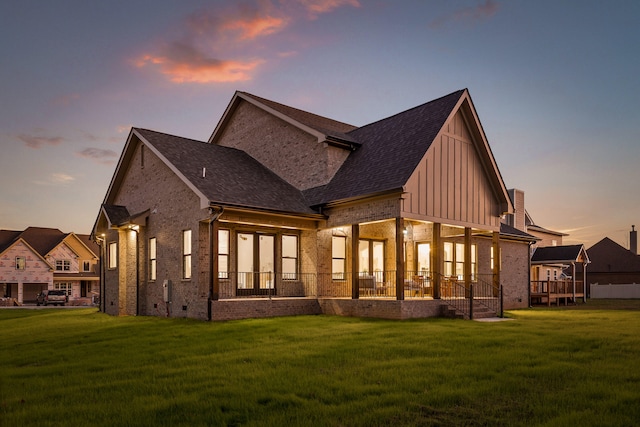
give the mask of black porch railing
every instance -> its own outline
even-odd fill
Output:
[[[340,273],[316,273],[278,274],[271,272],[230,272],[219,278],[219,299],[294,297],[351,298],[353,294],[353,276],[350,272]],[[484,307],[502,317],[501,288],[494,286],[489,277],[485,278],[474,277],[469,286],[456,277],[440,275],[440,299],[450,307],[467,318],[473,318],[473,304]],[[364,299],[369,298],[397,299],[396,271],[375,271],[370,273],[361,271],[357,276],[359,297]],[[404,299],[432,299],[436,296],[434,274],[424,271],[406,271],[403,285]]]

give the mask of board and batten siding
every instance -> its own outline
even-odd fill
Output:
[[[403,205],[403,213],[405,217],[417,219],[485,229],[495,231],[500,229],[500,205],[493,190],[464,119],[459,110],[445,125],[419,164],[406,184]]]

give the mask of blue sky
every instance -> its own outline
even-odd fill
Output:
[[[462,0],[452,1],[300,0],[194,1],[53,1],[5,0],[0,3],[0,100],[0,229],[22,229],[33,225],[89,234],[131,125],[202,140],[208,139],[235,90],[241,90],[355,125],[364,125],[463,88],[468,87],[507,187],[524,190],[527,209],[538,225],[571,234],[564,243],[585,243],[588,247],[607,236],[628,248],[628,232],[640,219],[640,2],[634,1],[534,1]]]

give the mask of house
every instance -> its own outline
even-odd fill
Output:
[[[513,214],[505,216],[504,222],[533,237],[531,244],[531,254],[530,277],[531,286],[529,298],[531,303],[545,303],[549,305],[553,302],[559,303],[562,299],[566,305],[568,299],[574,302],[579,298],[586,299],[587,293],[582,277],[586,276],[587,265],[591,262],[583,244],[573,245],[563,245],[562,238],[568,234],[547,229],[535,223],[525,207],[524,191],[517,189],[508,189],[514,208]],[[582,276],[578,279],[578,273]]]
[[[587,250],[591,261],[589,268],[588,283],[611,284],[640,284],[640,257],[637,251],[637,232],[634,225],[630,233],[630,248],[626,249],[606,236]]]
[[[92,298],[99,295],[98,254],[98,246],[86,235],[64,233],[57,229],[34,227],[29,227],[22,231],[0,230],[0,296],[7,301],[18,303],[35,303],[37,294],[44,289],[58,289],[66,292],[71,304],[87,304],[92,302]]]
[[[530,235],[501,223],[502,215],[513,212],[511,202],[468,90],[464,89],[365,126],[356,127],[243,92],[235,93],[208,141],[203,142],[139,128],[132,128],[96,219],[92,235],[101,245],[105,258],[103,311],[115,315],[156,315],[214,320],[317,313],[402,319],[456,313],[470,318],[472,310],[498,312],[501,291],[505,309],[528,306]]]

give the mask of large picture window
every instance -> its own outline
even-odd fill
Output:
[[[462,243],[444,242],[444,276],[454,277],[460,280],[464,280],[464,268],[465,256],[464,251],[465,245]],[[477,246],[474,244],[471,245],[471,258],[470,262],[471,266],[471,279],[475,280],[477,276]]]
[[[346,268],[346,237],[342,236],[332,236],[332,279],[337,280],[345,280]]]
[[[191,279],[192,263],[191,253],[192,241],[192,235],[191,230],[184,230],[182,234],[182,257],[183,275],[183,279]]]
[[[292,235],[282,235],[282,278],[286,280],[293,280],[297,279],[298,265],[298,236]]]
[[[149,239],[149,280],[154,281],[156,280],[157,268],[157,241],[155,237]]]
[[[218,278],[228,278],[229,266],[229,242],[230,234],[229,230],[218,230]]]

